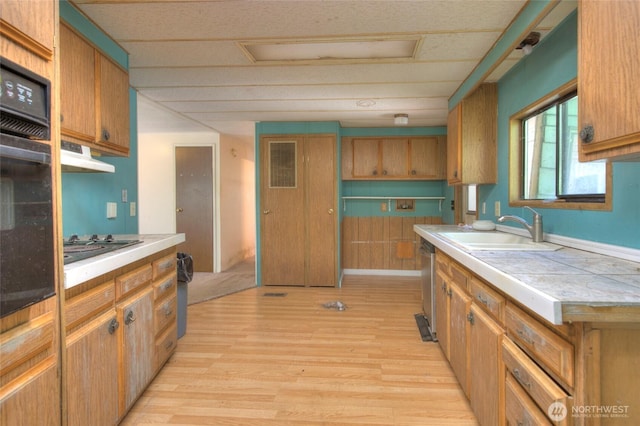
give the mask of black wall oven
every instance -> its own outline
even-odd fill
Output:
[[[38,140],[50,140],[50,85],[49,81],[5,59],[0,57],[0,276],[0,317],[4,317],[25,307],[55,295],[54,233],[52,189],[51,145]]]

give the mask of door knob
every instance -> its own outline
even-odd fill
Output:
[[[331,214],[329,215],[333,214],[334,210],[331,208],[327,210],[328,214]]]
[[[263,212],[264,215],[267,215],[271,213],[272,212],[268,209],[265,209]]]
[[[179,212],[183,212],[183,208],[178,208],[177,207],[176,212],[181,213]]]

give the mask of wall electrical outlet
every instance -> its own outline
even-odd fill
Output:
[[[482,203],[482,207],[481,211],[483,215],[486,214],[486,202],[484,202]]]
[[[495,205],[494,209],[495,209],[494,213],[496,217],[497,217],[501,216],[501,210],[500,201],[495,201]]]
[[[387,210],[387,204],[388,203],[384,202],[380,204],[380,208],[381,212],[386,212]]]
[[[127,189],[122,189],[121,194],[122,192],[122,201],[123,203],[127,203],[128,201],[128,193]]]
[[[131,202],[130,205],[130,216],[132,217],[136,216],[136,202]]]

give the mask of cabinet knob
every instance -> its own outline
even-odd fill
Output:
[[[383,173],[382,174],[386,176],[388,172],[386,171],[388,170],[383,170]]]
[[[416,175],[417,173],[418,172],[414,169],[412,170],[411,171],[411,175]]]
[[[104,142],[105,141],[109,141],[110,137],[110,134],[108,130],[106,129],[102,129],[102,134]]]
[[[178,208],[177,207],[176,212],[180,213],[184,211],[183,208]]]
[[[372,175],[376,176],[378,173],[377,169],[375,170],[373,170]]]
[[[134,314],[133,311],[129,311],[126,316],[125,319],[125,325],[128,325],[134,322],[135,322],[136,319]]]
[[[472,312],[469,312],[468,316],[467,314],[467,319],[470,323],[472,326],[474,323],[474,316]]]
[[[456,178],[458,177],[458,172],[456,169],[453,173],[453,177]]]
[[[593,126],[591,125],[587,125],[580,131],[579,136],[583,143],[589,143],[593,141],[595,132]]]
[[[119,322],[116,320],[118,319],[113,318],[110,322],[108,326],[108,330],[109,334],[114,334],[115,332],[119,327]]]

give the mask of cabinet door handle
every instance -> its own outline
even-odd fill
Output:
[[[517,329],[519,330],[516,330],[516,334],[526,343],[530,345],[534,345],[534,340],[530,337],[530,333],[525,330],[521,329]]]
[[[519,383],[524,387],[525,387],[529,390],[531,390],[531,386],[532,386],[530,382],[524,380],[518,368],[514,368],[513,373],[514,376],[518,382]]]
[[[478,294],[477,297],[477,298],[480,302],[486,306],[488,306],[488,299],[482,297],[482,294]]]
[[[128,325],[134,322],[135,322],[136,319],[133,311],[129,311],[126,315],[125,320],[125,325]]]
[[[589,143],[593,141],[595,132],[593,126],[591,125],[587,125],[580,131],[579,136],[583,143]]]
[[[415,170],[411,170],[411,175],[416,175],[417,173],[418,172],[414,169]]]
[[[119,323],[116,318],[114,318],[109,322],[108,329],[109,334],[114,334],[115,332],[119,327]]]

